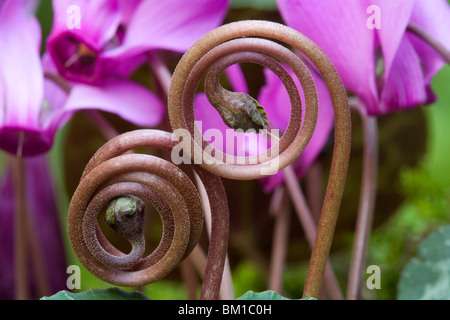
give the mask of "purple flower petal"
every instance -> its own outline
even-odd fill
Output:
[[[62,109],[56,111],[49,125],[48,130],[54,132],[60,127],[61,123],[75,112],[80,110],[89,109],[95,109],[116,114],[122,118],[137,125],[147,127],[151,127],[159,124],[164,115],[164,106],[161,100],[153,94],[150,90],[130,81],[117,79],[108,81],[101,85],[95,86],[86,85],[82,84],[74,85],[65,105]]]
[[[49,282],[50,295],[66,288],[66,260],[64,246],[61,231],[61,225],[54,195],[50,171],[45,157],[41,156],[25,159],[26,194],[28,215],[36,239],[29,239],[34,242],[34,253],[41,255],[44,268],[45,275]],[[11,172],[7,170],[4,175],[0,187],[0,259],[0,299],[14,299],[14,283],[15,279],[14,256],[14,231],[15,197]],[[34,272],[29,272],[29,280],[30,289],[34,299],[40,298],[37,293],[36,288],[37,283]],[[30,270],[34,270],[31,254],[27,258],[30,263]]]
[[[276,0],[281,14],[286,24],[304,34],[317,44],[328,56],[334,64],[342,79],[346,88],[361,98],[367,106],[375,106],[378,100],[377,86],[375,80],[375,57],[376,33],[367,27],[367,20],[369,16],[367,12],[368,2],[357,0],[340,1],[332,0]]]
[[[432,2],[421,0],[416,0],[413,12],[412,11],[411,22],[421,27],[445,46],[450,49],[450,38],[448,35],[448,30],[450,30],[450,7],[447,1],[443,0],[437,0]],[[420,39],[413,35],[408,34],[408,37],[413,44],[415,49],[421,60],[429,98],[428,104],[434,102],[435,96],[430,87],[431,81],[436,74],[445,64],[445,63],[442,57]]]
[[[425,103],[428,99],[421,62],[413,46],[407,37],[404,37],[397,51],[397,54],[393,62],[382,92],[381,101],[378,105],[377,110],[369,110],[369,114],[383,114],[397,110],[416,107]]]
[[[0,16],[0,41],[2,48],[0,51],[0,82],[2,99],[0,101],[0,128],[7,126],[13,128],[19,128],[25,130],[35,130],[39,129],[39,120],[41,104],[43,99],[43,87],[42,70],[39,53],[40,31],[39,26],[33,18],[27,15],[22,1],[5,1],[1,7]]]
[[[181,52],[185,51],[197,40],[209,31],[219,26],[223,21],[228,9],[229,0],[220,0],[216,1],[202,0],[187,0],[183,1],[171,0],[160,1],[158,0],[148,0],[141,2],[128,26],[123,45],[115,49],[104,53],[101,60],[102,70],[110,69],[115,64],[122,63],[131,64],[135,58],[140,57],[147,51],[155,49],[163,49]]]
[[[19,144],[23,142],[23,155],[36,152],[44,152],[49,149],[52,143],[52,139],[42,135],[41,120],[44,89],[43,73],[39,54],[40,38],[40,27],[35,18],[28,15],[25,1],[4,1],[0,9],[0,42],[2,46],[0,53],[0,148],[14,154],[19,151]]]
[[[381,27],[380,29],[374,29],[378,36],[383,54],[385,74],[385,81],[389,75],[391,67],[397,55],[397,52],[402,41],[405,31],[410,20],[415,1],[407,0],[400,0],[396,1],[384,0],[378,0],[374,2],[379,6],[380,13]]]
[[[88,83],[97,81],[100,76],[97,64],[98,55],[105,50],[109,46],[114,45],[120,24],[124,18],[121,12],[121,8],[128,8],[128,6],[120,5],[118,1],[101,0],[95,1],[78,0],[74,1],[70,0],[64,0],[60,1],[53,1],[54,17],[54,21],[51,33],[47,40],[47,49],[53,60],[60,74],[67,79],[77,81]]]
[[[142,46],[147,48],[147,50],[152,48],[165,49],[181,52],[185,51],[197,40],[206,33],[222,23],[228,9],[229,1],[225,0],[212,1],[208,0],[187,0],[183,1],[171,0],[160,1],[158,0],[149,0],[141,2],[129,26],[124,45],[127,47],[137,47]]]

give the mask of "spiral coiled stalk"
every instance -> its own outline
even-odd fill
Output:
[[[222,26],[206,34],[187,51],[178,64],[170,84],[168,99],[169,118],[174,134],[156,130],[139,130],[123,134],[111,140],[99,149],[88,164],[70,204],[68,222],[70,240],[77,256],[90,272],[108,282],[123,286],[142,286],[163,277],[190,253],[197,243],[203,226],[203,215],[200,196],[188,176],[171,162],[149,155],[126,153],[136,148],[147,147],[171,150],[179,143],[179,130],[189,133],[192,153],[182,157],[194,160],[193,168],[203,183],[211,206],[212,227],[201,299],[218,299],[228,243],[229,221],[227,199],[220,177],[241,180],[259,179],[266,176],[268,166],[271,175],[287,167],[302,153],[312,136],[317,121],[318,99],[313,78],[300,57],[276,42],[281,42],[302,52],[315,66],[327,84],[335,110],[335,146],[328,186],[303,296],[318,297],[342,197],[350,152],[350,114],[346,93],[341,80],[329,59],[315,44],[295,30],[279,24],[263,21],[241,21]],[[291,117],[288,127],[280,139],[266,153],[242,158],[228,155],[210,145],[204,138],[195,122],[194,99],[200,82],[207,73],[205,88],[209,101],[217,108],[240,111],[242,105],[252,106],[246,95],[236,95],[219,86],[219,76],[230,65],[244,62],[257,63],[272,70],[285,85],[291,101]],[[123,235],[132,243],[133,250],[127,255],[114,248],[102,233],[96,219],[102,209],[113,200],[123,196],[136,197],[155,206],[163,221],[163,234],[159,246],[148,257],[143,257],[141,228],[137,226],[143,221],[136,217],[136,222],[129,222],[134,232],[123,231]],[[264,128],[264,122],[255,122],[257,114],[252,113],[252,122],[242,118],[245,114],[237,115],[233,112],[222,112],[231,123],[245,124],[251,128]],[[302,84],[306,105],[302,108],[299,90],[280,61],[291,69]],[[119,216],[124,217],[127,213],[121,212]],[[302,111],[305,115],[302,123]],[[137,214],[132,210],[133,217]]]
[[[148,147],[170,150],[176,142],[172,134],[157,130],[139,130],[123,134],[111,140],[98,150],[86,167],[79,185],[74,194],[69,208],[68,225],[69,236],[74,250],[80,261],[89,271],[102,280],[120,286],[142,286],[162,278],[175,268],[193,249],[199,240],[203,227],[203,213],[200,196],[193,183],[184,172],[170,162],[154,156],[139,154],[125,154],[135,148]],[[127,256],[115,248],[105,237],[98,226],[97,218],[103,208],[113,200],[123,196],[132,196],[137,197],[153,205],[162,217],[163,233],[160,244],[149,256],[143,257],[143,250],[133,250],[142,246],[143,238],[141,229],[136,226],[132,235],[135,239],[127,239],[134,245],[132,250]],[[228,209],[226,195],[219,178],[196,166],[194,168],[209,192],[210,202],[214,204],[211,209],[215,222],[214,226],[218,229],[223,242],[228,243],[227,233],[219,230],[228,230]],[[206,282],[203,292],[208,297],[216,298],[220,280]],[[136,225],[142,225],[142,221],[138,221]],[[221,250],[226,252],[226,246]],[[220,244],[213,247],[219,248]]]

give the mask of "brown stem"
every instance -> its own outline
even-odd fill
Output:
[[[377,121],[376,117],[368,116],[360,105],[355,108],[358,110],[362,120],[364,145],[363,160],[363,166],[362,185],[360,197],[354,244],[351,262],[348,279],[347,294],[347,299],[352,300],[360,299],[361,290],[361,286],[363,279],[364,269],[366,258],[366,251],[371,231],[372,226],[376,195],[378,167],[378,134]]]
[[[117,285],[134,286],[145,285],[166,275],[195,248],[203,229],[203,214],[200,197],[194,185],[180,169],[165,160],[151,156],[139,154],[123,154],[135,148],[148,147],[169,150],[177,143],[172,134],[157,130],[138,130],[123,134],[111,140],[98,150],[86,167],[80,183],[70,203],[68,221],[69,237],[76,254],[89,271],[103,280]],[[96,218],[104,204],[123,194],[136,196],[153,204],[163,219],[163,236],[159,246],[152,254],[135,262],[128,269],[116,269],[110,259],[101,259],[111,255],[119,257],[124,256],[108,242],[97,225]],[[211,204],[212,224],[212,234],[201,298],[210,299],[218,299],[222,273],[211,272],[211,270],[222,270],[228,242],[228,207],[226,195],[219,177],[213,175],[199,167],[194,167],[208,193],[208,199]]]

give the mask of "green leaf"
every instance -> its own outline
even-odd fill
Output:
[[[90,289],[80,293],[73,293],[66,291],[61,291],[54,295],[49,297],[44,297],[40,300],[149,300],[149,298],[140,292],[132,291],[134,292],[125,291],[115,287],[105,289]]]
[[[418,257],[411,259],[404,269],[401,275],[398,287],[398,299],[403,300],[450,300],[450,224],[439,229],[427,237],[420,245],[418,249]]]
[[[246,292],[245,294],[235,300],[292,300],[282,296],[275,292],[270,290],[269,290],[258,293],[251,291]],[[299,300],[316,300],[316,299],[309,297],[305,298]]]

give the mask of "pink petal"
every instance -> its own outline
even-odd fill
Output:
[[[74,85],[65,106],[56,112],[49,125],[49,130],[55,132],[67,118],[77,111],[87,109],[95,109],[116,114],[124,119],[133,123],[139,126],[150,127],[154,126],[160,123],[164,115],[165,110],[162,101],[149,90],[135,83],[124,80],[109,81],[100,86],[91,86],[82,84]]]
[[[72,33],[75,38],[80,38],[90,47],[97,50],[101,50],[105,44],[113,38],[121,21],[122,17],[119,4],[117,0],[98,0],[94,1],[80,0],[59,0],[53,1],[54,21],[52,31],[49,37],[50,48],[52,47],[51,43],[61,36],[62,33],[68,32]],[[78,12],[81,18],[80,21],[77,20]]]
[[[397,110],[420,106],[428,100],[427,94],[421,62],[413,46],[407,37],[404,37],[398,49],[397,54],[392,64],[390,72],[387,76],[388,77],[382,92],[381,101],[377,110],[369,110],[369,114],[373,114],[378,115]]]
[[[87,83],[92,83],[97,81],[100,76],[97,64],[98,56],[110,46],[116,47],[120,43],[114,44],[114,41],[119,42],[116,38],[120,24],[124,18],[118,0],[102,0],[94,1],[78,0],[74,1],[68,0],[53,1],[54,15],[54,21],[51,33],[47,40],[47,50],[54,61],[57,68],[60,74],[67,79]],[[80,44],[85,46],[81,48],[88,48],[92,54],[80,58]]]
[[[357,0],[338,1],[334,0],[276,0],[281,14],[286,24],[304,34],[316,43],[328,56],[334,64],[342,79],[346,88],[363,99],[366,105],[376,105],[378,98],[377,88],[375,80],[375,57],[376,33],[367,27],[367,20],[369,16],[367,12],[368,2]]]
[[[128,27],[123,46],[117,48],[104,54],[104,65],[112,65],[108,60],[115,61],[129,61],[134,57],[138,57],[143,53],[153,49],[165,49],[180,52],[184,52],[197,40],[207,32],[217,27],[222,23],[227,11],[230,0],[220,0],[216,1],[202,0],[187,0],[183,1],[171,0],[160,1],[158,0],[147,0],[142,2],[137,9]]]
[[[410,20],[415,1],[411,0],[398,0],[394,1],[386,0],[378,0],[374,2],[379,6],[380,9],[381,29],[374,29],[378,35],[383,54],[385,74],[385,82],[389,74],[391,67],[397,54],[397,51],[403,38],[407,26]]]

